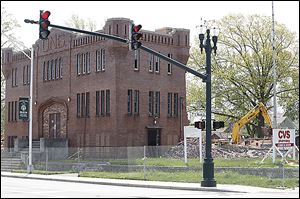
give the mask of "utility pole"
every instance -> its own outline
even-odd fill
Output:
[[[3,33],[4,36],[7,37],[10,42],[17,48],[28,58],[31,60],[30,85],[30,96],[29,101],[30,99],[29,117],[29,145],[28,164],[27,171],[28,173],[32,173],[33,168],[32,161],[32,116],[33,98],[33,62],[34,52],[34,48],[32,45],[31,52],[31,56],[30,56],[21,48],[18,46],[22,46],[23,48],[27,48],[23,44],[19,42],[14,38]]]
[[[272,1],[272,51],[273,73],[273,104],[274,108],[273,119],[273,128],[277,128],[277,109],[276,90],[277,79],[276,70],[275,53],[275,29],[274,12],[274,1]]]

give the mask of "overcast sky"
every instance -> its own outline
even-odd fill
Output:
[[[49,18],[52,24],[61,25],[65,25],[65,23],[74,13],[85,19],[89,18],[97,23],[97,30],[102,28],[107,18],[118,17],[130,18],[137,24],[142,24],[144,30],[149,30],[153,31],[158,28],[165,27],[185,28],[191,30],[191,41],[193,42],[197,32],[196,26],[200,24],[201,17],[207,20],[217,20],[229,14],[256,14],[268,16],[272,17],[272,1],[235,1],[233,2],[227,1],[139,1],[58,1],[1,1],[2,6],[10,13],[14,16],[21,26],[16,32],[17,38],[24,42],[25,46],[31,46],[38,38],[38,25],[24,24],[24,19],[28,19],[39,20],[39,10],[48,10],[52,13]],[[289,30],[296,32],[299,39],[299,1],[274,1],[275,20],[286,25]]]

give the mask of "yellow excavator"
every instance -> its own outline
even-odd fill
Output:
[[[261,113],[264,118],[265,122],[272,128],[271,120],[266,108],[263,103],[260,102],[251,110],[237,122],[234,125],[232,131],[232,143],[235,144],[239,143],[240,137],[239,132],[241,128],[242,128],[248,123],[255,117],[260,113]]]

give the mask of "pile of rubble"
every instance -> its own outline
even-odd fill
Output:
[[[238,158],[252,158],[259,157],[263,158],[267,153],[269,149],[265,148],[253,148],[245,146],[235,145],[214,145],[213,143],[212,148],[212,157],[215,158],[235,159]],[[199,142],[197,138],[191,138],[187,140],[187,156],[190,158],[198,158],[199,156]],[[184,143],[183,141],[178,144],[178,145],[171,148],[164,156],[170,158],[184,158]],[[205,156],[205,142],[202,147],[202,152],[204,158]]]

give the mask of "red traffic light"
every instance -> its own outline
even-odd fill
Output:
[[[41,27],[44,29],[49,28],[47,27],[51,24],[50,23],[47,19],[47,21],[41,22]]]
[[[142,25],[138,25],[133,27],[134,32],[138,32],[142,27]]]
[[[42,19],[48,19],[48,18],[50,15],[51,14],[50,11],[46,11],[42,13],[41,16]]]

